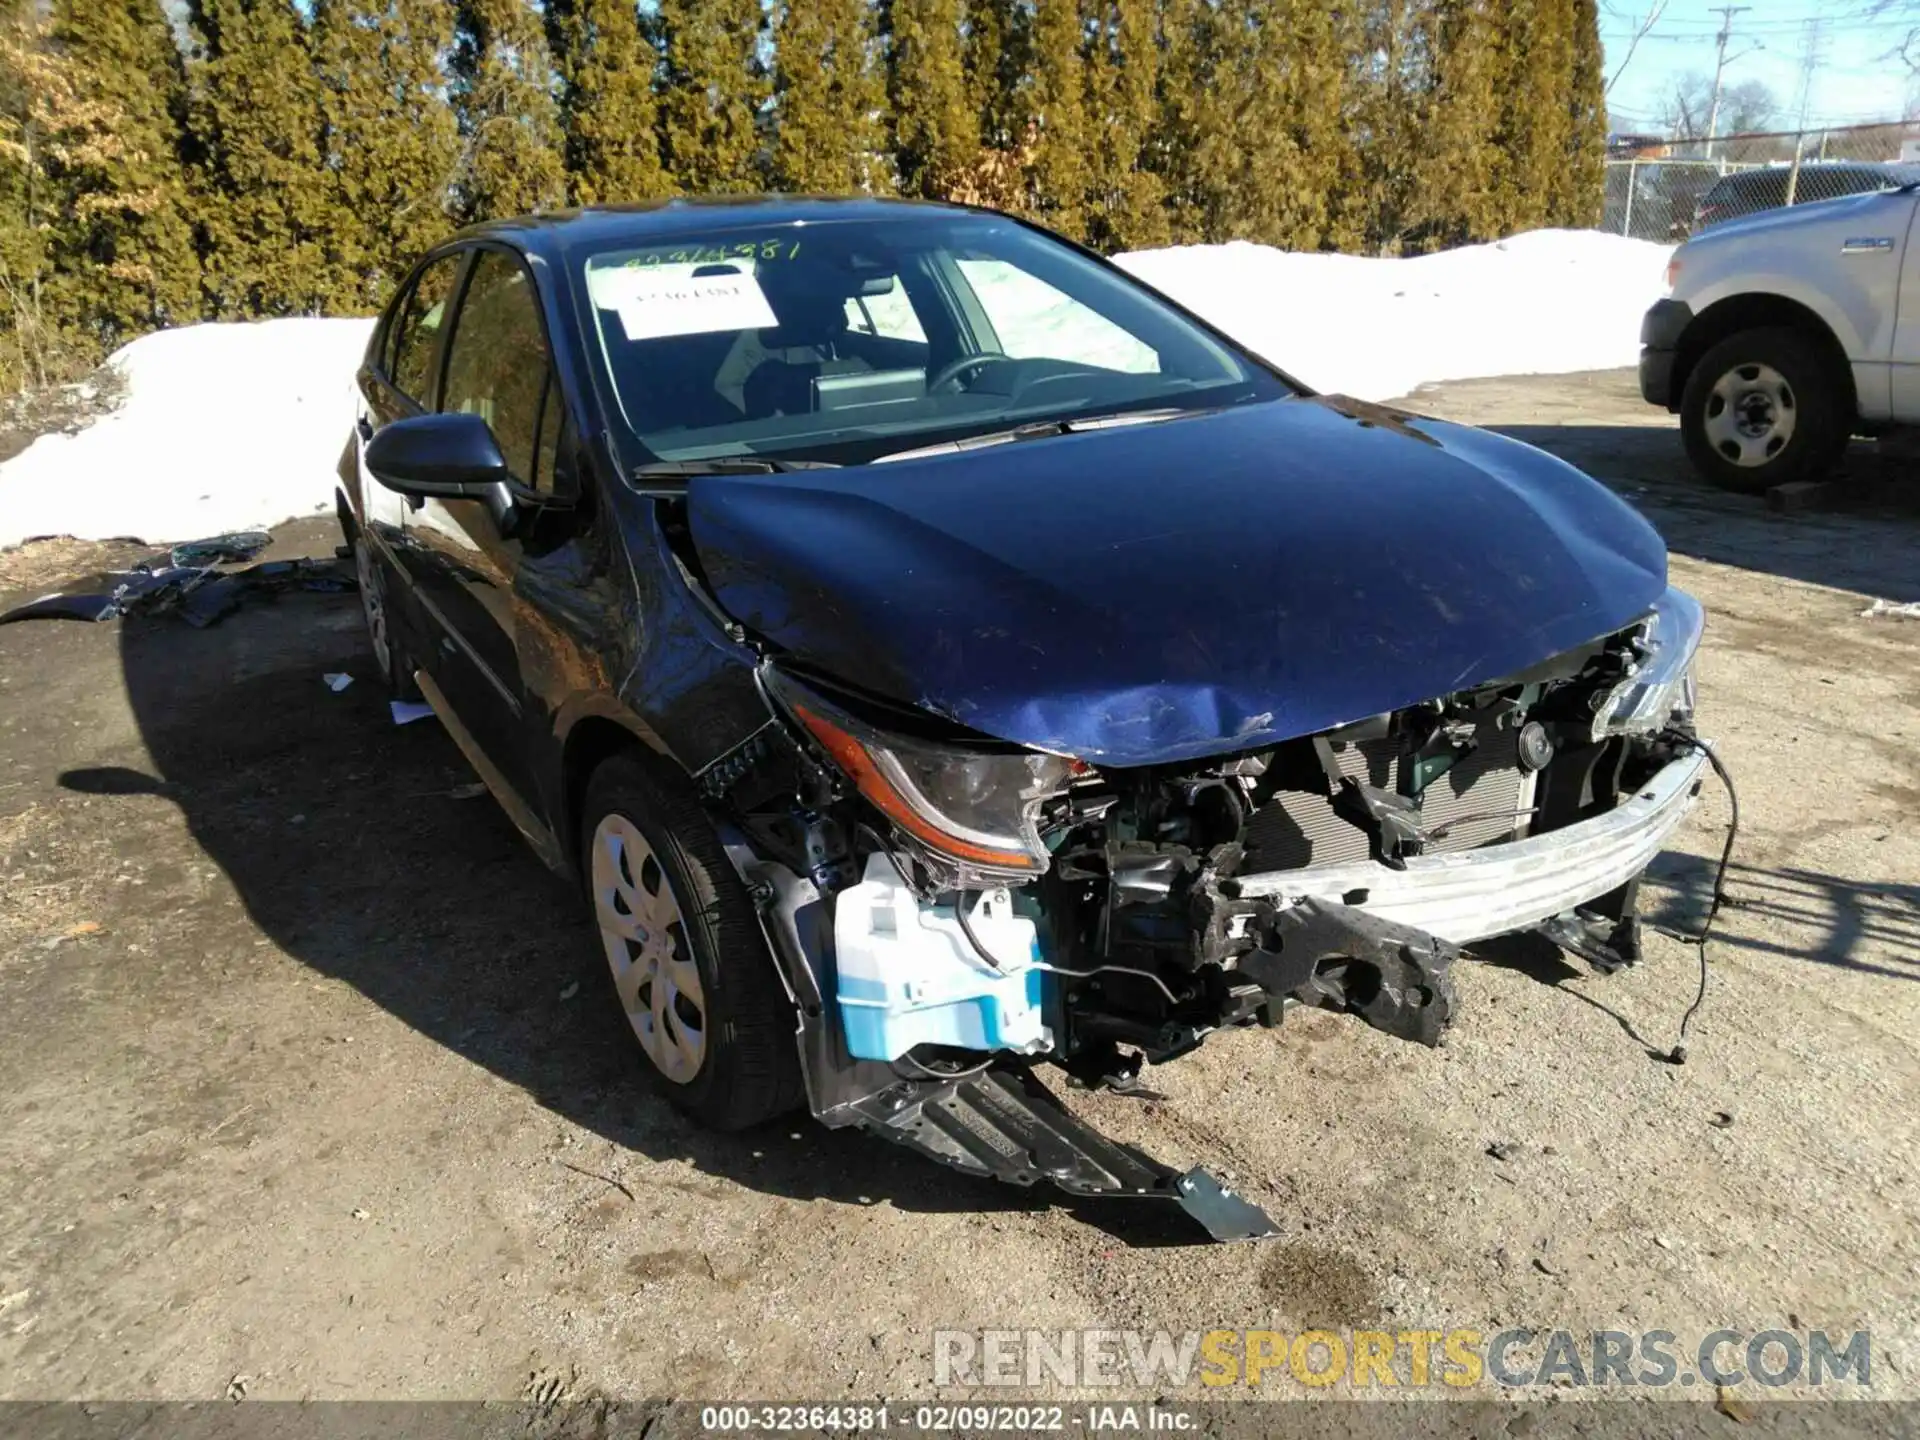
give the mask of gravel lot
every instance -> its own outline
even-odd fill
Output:
[[[912,1396],[929,1393],[935,1327],[1340,1328],[1872,1329],[1875,1395],[1920,1398],[1920,1182],[1915,1181],[1920,1082],[1920,622],[1861,618],[1869,599],[1920,600],[1920,518],[1888,508],[1782,517],[1704,488],[1685,468],[1674,427],[1611,373],[1442,385],[1409,406],[1513,430],[1614,482],[1669,535],[1675,575],[1708,605],[1701,715],[1740,783],[1744,822],[1708,1005],[1684,1068],[1658,1062],[1695,987],[1692,950],[1655,937],[1646,964],[1612,979],[1528,955],[1464,967],[1461,1018],[1446,1049],[1429,1053],[1320,1013],[1225,1037],[1150,1077],[1165,1099],[1076,1098],[1104,1127],[1168,1160],[1221,1165],[1279,1220],[1283,1237],[1260,1246],[1189,1246],[1130,1212],[965,1182],[879,1142],[795,1121],[738,1138],[696,1132],[646,1090],[575,896],[534,862],[437,726],[387,724],[351,596],[288,596],[200,633],[166,623],[0,628],[0,1398],[180,1398],[259,1397]],[[1675,924],[1698,916],[1728,810],[1712,789],[1657,866],[1652,909]],[[326,553],[334,537],[312,522],[280,531],[284,553]],[[0,592],[47,566],[31,549],[0,557]],[[334,695],[320,677],[339,669],[360,682]]]

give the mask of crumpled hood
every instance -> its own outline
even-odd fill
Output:
[[[1510,674],[1633,622],[1665,590],[1666,550],[1653,528],[1609,491],[1558,459],[1498,435],[1334,398],[1277,401],[1201,416],[835,471],[697,477],[689,483],[690,527],[708,582],[725,610],[768,642],[849,683],[921,707],[997,738],[1118,766],[1179,761],[1297,737]]]

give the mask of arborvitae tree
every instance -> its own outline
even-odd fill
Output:
[[[892,143],[900,193],[935,199],[949,196],[954,179],[973,161],[980,147],[979,113],[969,90],[963,45],[961,0],[893,0],[885,7],[887,78]]]
[[[453,42],[452,18],[443,0],[317,0],[314,24],[315,60],[322,80],[327,163],[334,190],[332,245],[343,285],[337,302],[346,310],[376,309],[420,254],[444,236],[460,157],[460,139],[454,114],[446,99],[442,58]]]
[[[1093,178],[1089,157],[1089,132],[1085,115],[1083,34],[1077,0],[1035,0],[1032,17],[1031,115],[1037,126],[1034,155],[1030,168],[1029,211],[1044,224],[1076,239],[1084,237],[1086,208]]]
[[[99,144],[69,147],[49,176],[61,201],[59,212],[49,212],[51,242],[59,270],[68,280],[62,320],[107,349],[158,326],[199,318],[199,267],[188,211],[182,152],[185,97],[182,58],[161,8],[146,0],[57,0],[51,12],[51,45],[65,63],[74,106],[92,111],[102,126]]]
[[[1030,68],[1032,36],[1030,8],[1020,0],[967,0],[965,58],[968,83],[982,144],[993,150],[1013,151],[1023,143],[1033,114],[1025,81]]]
[[[774,44],[775,55],[773,129],[769,177],[775,189],[797,193],[864,193],[891,188],[884,152],[884,82],[877,61],[873,19],[867,0],[787,0],[780,10]]]
[[[569,187],[576,204],[591,205],[648,199],[672,193],[661,155],[658,110],[654,88],[659,56],[640,23],[634,0],[545,0],[550,41],[563,84],[562,116]]]
[[[1416,108],[1420,143],[1407,199],[1405,244],[1421,251],[1496,237],[1501,206],[1494,193],[1497,158],[1493,139],[1501,107],[1494,85],[1494,56],[1491,25],[1485,0],[1433,0],[1421,18],[1428,72],[1422,101]]]
[[[541,21],[528,0],[457,0],[452,92],[463,142],[456,204],[463,219],[476,220],[528,213],[562,204],[566,190],[552,68]]]
[[[330,253],[333,189],[323,150],[324,119],[319,79],[311,57],[307,22],[291,0],[191,0],[188,17],[197,42],[197,60],[190,69],[190,132],[198,164],[197,197],[208,309],[215,318],[323,313],[335,299],[338,282]]]
[[[1566,163],[1569,126],[1568,96],[1572,81],[1572,0],[1511,0],[1497,11],[1496,86],[1502,102],[1496,140],[1499,159],[1495,191],[1498,233],[1508,234],[1548,224],[1553,193],[1562,184],[1559,173]]]
[[[1560,174],[1564,185],[1556,194],[1551,217],[1554,224],[1576,228],[1599,226],[1604,209],[1606,136],[1604,55],[1600,39],[1597,0],[1572,0],[1572,54],[1566,163]]]
[[[1209,168],[1220,156],[1207,142],[1214,66],[1210,4],[1203,0],[1162,0],[1157,123],[1144,146],[1143,163],[1157,179],[1165,197],[1164,206],[1171,243],[1197,244],[1206,238],[1208,198],[1217,187]]]
[[[1142,164],[1148,139],[1157,125],[1157,79],[1159,48],[1154,0],[1096,0],[1087,58],[1087,117],[1094,138],[1086,234],[1091,245],[1106,251],[1144,248],[1166,243],[1169,232],[1160,177]]]
[[[1352,168],[1346,119],[1349,53],[1339,29],[1339,13],[1318,0],[1283,0],[1277,4],[1255,4],[1241,27],[1247,37],[1240,55],[1247,68],[1235,90],[1247,120],[1235,131],[1241,143],[1240,187],[1249,213],[1248,226],[1252,238],[1294,250],[1316,250],[1337,237],[1336,198]]]
[[[666,159],[675,186],[691,194],[749,192],[762,186],[758,119],[770,89],[759,51],[764,18],[760,0],[660,0],[658,16],[666,62],[666,84],[660,100]]]
[[[1364,249],[1378,253],[1397,253],[1410,223],[1413,191],[1423,151],[1419,107],[1428,72],[1419,18],[1420,0],[1378,0],[1364,10],[1361,69],[1354,108],[1356,129],[1365,137],[1348,208]]]

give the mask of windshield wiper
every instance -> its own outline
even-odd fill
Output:
[[[884,463],[954,453],[1035,439],[1150,423],[1206,413],[1204,409],[1170,407],[1158,409],[1128,412],[1081,418],[1070,417],[1027,423],[1012,427],[881,455],[872,463]]]
[[[636,467],[631,474],[637,480],[690,478],[698,476],[782,473],[800,470],[841,468],[836,462],[795,460],[747,455],[650,462]]]

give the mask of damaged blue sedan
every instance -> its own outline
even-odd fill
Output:
[[[1701,608],[1667,582],[1663,542],[1634,511],[1569,465],[1501,436],[1314,392],[1103,260],[1012,217],[960,208],[860,200],[746,199],[547,215],[463,231],[424,259],[380,320],[359,375],[359,424],[341,466],[340,518],[356,558],[374,657],[398,695],[426,700],[542,859],[580,879],[622,1011],[665,1094],[708,1125],[738,1129],[805,1104],[827,1126],[858,1126],[971,1174],[1178,1205],[1220,1239],[1268,1233],[1267,1217],[1202,1169],[1179,1172],[1087,1128],[1045,1088],[1047,1074],[1120,1091],[1226,1028],[1278,1024],[1291,1004],[1333,1008],[1416,1044],[1438,1044],[1456,1011],[1450,966],[1475,941],[1530,930],[1608,970],[1636,959],[1638,877],[1691,805],[1708,761],[1690,723]]]

